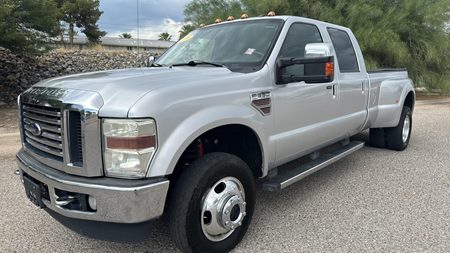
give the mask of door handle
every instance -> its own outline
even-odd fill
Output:
[[[331,90],[332,89],[332,85],[328,85],[330,86],[326,86],[327,91],[328,90]]]

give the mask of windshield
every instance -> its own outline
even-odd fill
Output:
[[[206,62],[224,65],[233,71],[254,71],[260,68],[265,62],[272,48],[283,22],[281,19],[263,19],[259,20],[255,20],[226,23],[198,29],[190,33],[179,41],[172,47],[155,63],[166,66],[187,64],[192,61]]]

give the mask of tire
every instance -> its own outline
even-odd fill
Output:
[[[168,208],[169,228],[172,236],[178,248],[184,252],[226,252],[231,250],[241,241],[249,226],[253,214],[255,199],[255,183],[253,175],[247,164],[237,157],[227,153],[210,153],[195,161],[192,165],[181,172],[171,191]],[[205,209],[206,202],[217,208],[210,210],[227,210],[226,207],[234,206],[228,209],[229,225],[239,221],[241,225],[234,229],[222,227],[220,229],[230,229],[230,231],[218,235],[208,233],[207,224],[224,224],[224,219],[211,219],[211,212]],[[244,200],[235,205],[222,206],[214,203],[235,203],[238,197]],[[219,201],[209,201],[218,196],[222,196]],[[238,215],[238,219],[235,215],[231,218],[233,212]],[[243,188],[241,191],[231,190]],[[233,191],[232,195],[225,194]],[[224,215],[224,211],[217,215]],[[234,207],[238,205],[237,212]]]
[[[389,128],[385,128],[386,134],[386,148],[393,150],[401,151],[407,148],[411,136],[412,124],[412,113],[409,107],[404,106],[401,115],[399,123],[397,127]],[[405,137],[404,132],[405,130],[407,134]],[[403,129],[408,129],[406,130]]]
[[[385,130],[382,128],[371,128],[369,131],[369,144],[374,147],[379,148],[385,148]]]

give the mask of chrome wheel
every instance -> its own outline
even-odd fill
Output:
[[[410,119],[408,115],[405,118],[403,126],[402,135],[402,139],[403,143],[406,143],[408,139],[410,132]]]
[[[201,225],[203,233],[209,240],[217,242],[225,239],[233,233],[235,229],[242,225],[243,220],[246,215],[246,207],[244,187],[238,179],[233,177],[225,177],[214,184],[213,187],[206,192],[202,200]]]

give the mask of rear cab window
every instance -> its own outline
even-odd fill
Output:
[[[345,31],[333,28],[327,28],[329,34],[333,44],[334,48],[335,49],[339,67],[341,73],[346,73],[361,72],[359,67],[357,57],[353,45],[349,36],[347,32]]]

